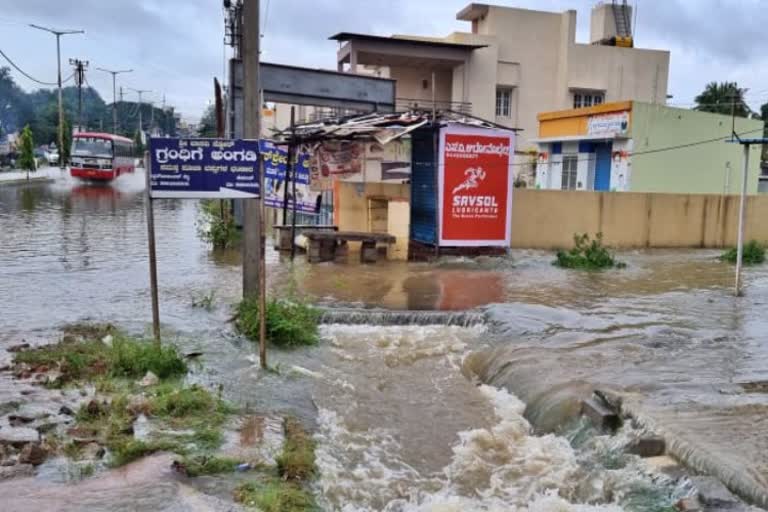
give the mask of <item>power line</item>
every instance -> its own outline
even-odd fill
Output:
[[[22,69],[12,60],[0,49],[0,53],[11,66],[24,76],[30,80],[42,85],[51,86],[55,86],[59,84],[56,82],[45,82],[37,79],[33,77],[27,73]]]

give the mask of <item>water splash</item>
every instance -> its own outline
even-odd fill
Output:
[[[321,322],[325,324],[367,325],[396,326],[415,325],[419,326],[434,325],[469,327],[484,324],[486,320],[484,313],[480,311],[427,311],[368,309],[346,308],[341,309],[329,308],[322,311]]]

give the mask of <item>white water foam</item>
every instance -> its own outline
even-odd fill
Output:
[[[459,433],[458,443],[454,446],[452,462],[439,473],[424,476],[403,461],[399,454],[399,445],[393,433],[374,429],[361,433],[353,433],[346,429],[343,419],[333,411],[320,410],[317,459],[320,470],[318,490],[325,509],[346,512],[507,512],[511,511],[550,512],[614,512],[622,509],[616,505],[583,505],[570,503],[567,498],[574,493],[578,470],[577,455],[565,439],[552,435],[538,437],[531,434],[531,426],[523,416],[525,404],[508,392],[488,386],[480,386],[479,391],[493,406],[499,422],[489,428],[475,429]]]

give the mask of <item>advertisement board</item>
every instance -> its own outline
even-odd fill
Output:
[[[259,144],[264,161],[265,187],[264,196],[265,206],[274,208],[283,209],[286,180],[286,173],[288,156],[286,147],[280,147],[269,141],[262,140]],[[301,213],[314,214],[318,213],[321,193],[310,189],[310,157],[306,151],[299,149],[295,171],[296,175],[296,210]],[[288,181],[288,209],[293,211],[293,184]]]
[[[509,247],[511,238],[511,223],[513,176],[514,133],[502,130],[496,130],[453,125],[449,125],[440,132],[439,161],[439,241],[441,246],[472,247]]]
[[[253,140],[193,138],[151,138],[149,148],[150,158],[149,181],[151,198],[259,198],[259,151],[258,142]]]
[[[603,135],[607,136],[626,135],[629,128],[629,112],[625,112],[605,114],[590,116],[588,120],[587,135]]]

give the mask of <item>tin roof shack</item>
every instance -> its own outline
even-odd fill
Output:
[[[287,130],[279,135],[298,144],[307,144],[311,149],[311,187],[333,190],[334,221],[341,231],[360,231],[391,234],[398,240],[388,254],[393,259],[432,257],[445,252],[456,254],[503,253],[509,245],[512,176],[513,132],[467,115],[448,111],[438,113],[434,123],[430,112],[410,112],[395,114],[374,114],[323,121],[294,127],[293,135]]]

